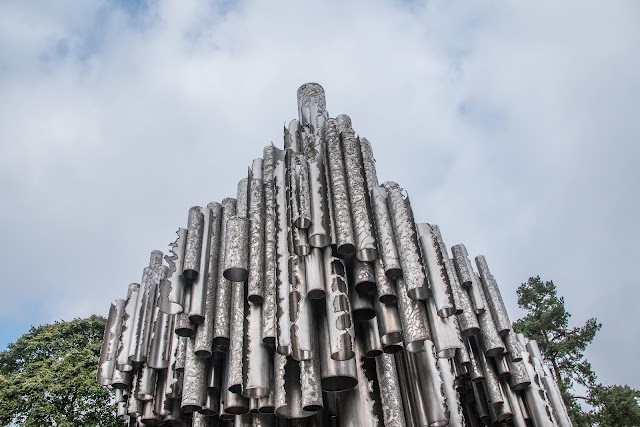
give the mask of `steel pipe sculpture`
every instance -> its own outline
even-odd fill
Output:
[[[269,144],[250,166],[248,177],[240,179],[235,197],[189,209],[187,219],[163,260],[161,251],[153,251],[139,283],[129,285],[126,299],[113,302],[109,312],[97,374],[98,384],[116,389],[117,415],[133,426],[160,425],[203,426],[369,426],[410,427],[509,425],[517,427],[571,427],[558,387],[534,342],[514,333],[496,280],[484,256],[476,256],[474,268],[464,244],[454,245],[449,253],[437,224],[416,224],[407,195],[394,181],[379,185],[371,142],[357,136],[348,115],[328,116],[322,86],[311,82],[298,89],[298,118],[285,127],[283,150]]]

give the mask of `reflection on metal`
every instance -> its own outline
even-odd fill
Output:
[[[268,145],[237,186],[237,197],[190,209],[186,225],[179,229],[166,257],[153,250],[140,284],[130,284],[126,300],[118,300],[110,307],[97,374],[98,383],[116,390],[117,415],[131,426],[157,425],[316,426],[363,426],[410,427],[508,425],[519,427],[571,427],[555,378],[545,366],[536,342],[514,333],[497,284],[483,255],[475,258],[477,274],[463,245],[455,245],[449,253],[436,224],[415,224],[409,200],[396,182],[379,185],[371,143],[357,136],[347,115],[328,118],[323,88],[312,82],[298,91],[298,118],[285,129],[283,150]]]

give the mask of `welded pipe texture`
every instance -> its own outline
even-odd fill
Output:
[[[477,315],[481,330],[480,334],[482,346],[484,351],[487,356],[495,356],[503,354],[504,350],[504,344],[497,330],[490,310],[485,310],[485,311]],[[486,302],[484,295],[484,291],[480,288],[479,296],[484,303]]]
[[[276,307],[276,230],[274,182],[274,172],[276,157],[276,148],[272,145],[264,147],[263,154],[264,207],[265,212],[264,239],[264,277],[262,331],[262,338],[265,343],[274,345],[276,340],[276,325],[275,321]]]
[[[531,383],[531,379],[527,370],[524,360],[518,361],[510,361],[510,373],[511,371],[510,381],[511,387],[515,390],[523,390],[528,388]]]
[[[296,153],[291,156],[291,168],[290,172],[291,176],[290,181],[292,187],[291,196],[292,218],[293,226],[302,229],[308,228],[311,224],[311,204],[310,200],[309,167],[304,154],[300,153]]]
[[[488,265],[484,256],[477,256],[475,259],[484,292],[488,306],[490,310],[498,331],[501,336],[507,335],[512,328],[511,322],[508,315],[506,308],[497,284],[494,277],[490,271]]]
[[[169,268],[167,276],[162,282],[159,291],[158,307],[163,312],[169,314],[176,314],[183,311],[184,303],[184,296],[185,278],[183,275],[183,268],[187,231],[185,228],[179,228],[176,233],[177,237],[175,241],[169,245],[170,249],[168,253],[164,258]]]
[[[191,298],[192,286],[186,286],[184,290],[184,311],[176,315],[175,333],[180,336],[185,337],[195,337],[196,331],[196,325],[190,321],[189,316],[189,311],[191,303]]]
[[[449,283],[446,267],[446,254],[442,254],[440,242],[441,238],[439,228],[435,225],[424,223],[416,225],[417,232],[425,264],[428,279],[429,279],[433,299],[439,316],[446,317],[453,315],[456,311],[454,304],[451,287]]]
[[[300,367],[301,400],[302,408],[305,411],[314,412],[322,409],[323,405],[320,368],[319,358],[315,350],[312,358],[299,361]]]
[[[349,296],[351,307],[351,312],[353,320],[357,322],[371,319],[375,317],[375,312],[372,295],[364,294],[357,291],[354,285],[350,285],[349,288]]]
[[[448,417],[450,426],[463,426],[465,425],[463,412],[459,394],[456,388],[456,380],[453,368],[454,364],[453,360],[444,358],[437,358],[437,365],[443,385],[443,390],[448,411],[447,415]]]
[[[373,262],[376,291],[377,293],[376,298],[382,303],[388,304],[397,302],[397,295],[395,285],[391,279],[386,275],[382,260],[379,258]]]
[[[150,345],[150,351],[147,363],[149,367],[156,369],[165,369],[169,367],[171,347],[174,336],[174,324],[175,316],[161,312],[156,306],[156,315]]]
[[[120,299],[116,299],[111,305],[105,328],[99,361],[98,363],[97,378],[98,384],[105,386],[110,385],[113,376],[113,372],[116,364],[116,357],[121,333],[125,304],[125,300]]]
[[[307,287],[307,297],[310,299],[319,299],[324,298],[326,294],[325,287],[324,267],[323,250],[318,248],[312,248],[312,249],[308,256],[304,257]]]
[[[383,351],[386,353],[394,353],[402,350],[403,337],[402,326],[397,306],[394,304],[385,304],[380,302],[378,298],[374,298],[374,306],[376,313],[376,319],[380,336],[380,340],[383,346]]]
[[[380,254],[380,258],[383,264],[385,273],[389,278],[394,279],[402,276],[402,270],[399,256],[395,241],[392,221],[387,204],[387,192],[385,188],[380,186],[370,188],[370,197],[375,227],[377,234],[377,241]]]
[[[290,259],[290,272],[289,276],[291,285],[289,297],[291,331],[290,332],[292,345],[291,349],[293,358],[299,361],[311,359],[313,357],[312,328],[312,322],[310,300],[307,295],[307,284],[304,258],[293,255]]]
[[[340,259],[333,256],[331,252],[331,248],[325,248],[324,257],[325,276],[326,284],[326,311],[327,325],[329,337],[329,348],[332,360],[344,360],[351,359],[354,355],[354,337],[353,322],[348,292],[348,285],[346,275],[346,268],[344,262]]]
[[[456,329],[453,317],[441,317],[438,313],[436,304],[433,298],[427,298],[426,302],[426,309],[429,321],[431,334],[436,350],[438,358],[453,358],[457,349],[462,347],[462,341],[458,330]]]
[[[413,222],[408,199],[402,194],[402,190],[396,182],[386,182],[383,185],[387,192],[387,203],[391,215],[394,232],[395,240],[402,270],[402,275],[407,287],[407,293],[411,299],[418,300],[426,299],[428,293],[427,288],[426,277],[418,246],[417,234],[415,230],[415,225]]]
[[[186,338],[185,364],[183,376],[183,381],[181,407],[184,412],[200,411],[205,402],[207,388],[205,383],[206,379],[206,363],[205,359],[197,357],[194,351],[194,338]]]
[[[191,282],[191,301],[189,309],[189,317],[190,321],[196,324],[200,324],[204,322],[206,309],[206,302],[208,290],[207,286],[209,261],[211,242],[213,215],[212,204],[208,204],[207,206],[201,209],[203,216],[203,231],[200,260],[199,273],[197,277]]]
[[[218,273],[221,239],[220,233],[222,218],[222,205],[214,202],[209,204],[207,207],[210,211],[210,233],[208,241],[209,247],[207,262],[208,262],[207,269],[205,296],[205,306],[203,322],[197,328],[195,338],[195,353],[200,357],[208,357],[212,354],[213,342],[213,334],[215,310],[215,301],[217,289]]]
[[[147,267],[143,271],[141,286],[142,290],[138,295],[138,299],[136,315],[134,321],[134,325],[135,329],[133,333],[131,344],[129,351],[129,360],[135,365],[145,362],[147,359],[152,326],[152,318],[156,297],[157,287],[153,277],[154,272],[151,268]]]
[[[351,358],[342,361],[334,359],[331,349],[330,342],[330,326],[327,314],[327,306],[325,306],[324,301],[316,301],[314,313],[318,328],[318,348],[321,371],[321,386],[324,391],[336,392],[351,389],[358,383],[355,362],[355,352],[352,351]]]
[[[362,356],[370,358],[380,356],[383,352],[383,348],[380,339],[380,335],[377,322],[374,318],[360,322],[357,322],[355,326],[356,338],[361,340]]]
[[[248,279],[249,251],[249,245],[248,238],[249,224],[246,217],[235,216],[230,218],[227,222],[227,243],[225,249],[225,262],[224,277],[232,282],[243,282]]]
[[[425,340],[430,340],[430,335],[428,329],[426,308],[423,302],[415,300],[409,297],[406,282],[402,279],[397,279],[396,283],[398,299],[398,308],[402,329],[405,349],[411,352],[416,352],[421,351]]]
[[[204,218],[201,206],[194,206],[189,209],[188,217],[187,234],[183,271],[184,276],[188,279],[194,279],[199,275],[200,260],[202,249],[202,242],[204,230]]]
[[[300,362],[281,354],[276,353],[274,362],[275,384],[275,412],[279,417],[290,418],[306,418],[314,413],[304,410],[302,402],[302,394],[300,378]]]
[[[232,283],[232,289],[230,313],[231,316],[229,352],[228,356],[227,373],[228,388],[231,392],[238,393],[242,393],[243,375],[243,353],[245,301],[245,287],[243,283]]]
[[[276,348],[279,353],[286,355],[291,353],[290,319],[289,314],[290,310],[289,303],[290,284],[289,271],[289,242],[287,218],[288,214],[287,209],[286,168],[284,153],[282,150],[276,150],[274,177],[275,205],[276,235],[276,252],[275,256],[276,276],[276,330],[277,344]]]
[[[247,299],[254,303],[262,304],[264,291],[263,289],[264,283],[265,239],[264,231],[265,227],[264,184],[262,178],[262,159],[256,159],[253,163],[249,192],[249,267]]]
[[[378,251],[371,210],[365,179],[359,141],[351,128],[340,129],[340,136],[347,182],[347,186],[355,237],[356,255],[357,259],[361,261],[374,261],[378,256]]]
[[[376,288],[376,279],[374,271],[373,263],[355,260],[354,265],[354,287],[357,292],[365,294],[369,294],[373,292]]]
[[[360,342],[356,342],[355,349],[355,357],[358,381],[358,385],[352,389],[339,394],[339,418],[341,426],[352,427],[384,427],[384,418],[382,405],[380,395],[380,390],[376,376],[376,366],[374,360],[369,358],[363,357],[363,354]]]
[[[140,289],[140,285],[136,283],[133,283],[128,286],[127,296],[123,313],[123,317],[121,326],[120,337],[118,344],[116,358],[116,368],[122,371],[130,371],[134,369],[129,359],[129,350],[132,341],[135,328],[135,320],[137,311],[138,295]]]
[[[219,351],[226,352],[229,344],[229,335],[230,331],[229,322],[230,317],[229,308],[231,301],[231,282],[223,275],[225,260],[226,248],[229,237],[227,230],[227,223],[231,217],[235,216],[236,212],[236,199],[232,198],[224,198],[221,203],[223,208],[220,234],[221,238],[219,257],[217,287],[216,291],[213,341],[214,351]]]
[[[325,124],[325,131],[327,158],[329,175],[328,180],[330,184],[335,221],[336,247],[337,252],[343,256],[355,253],[355,239],[352,220],[350,212],[350,205],[344,163],[336,119],[328,119]]]
[[[479,314],[485,312],[486,308],[485,302],[482,296],[482,291],[480,282],[477,278],[470,261],[466,247],[463,244],[453,245],[451,249],[456,270],[458,274],[459,281],[462,285],[462,287],[468,290],[475,314]]]
[[[268,346],[262,342],[261,331],[261,323],[262,305],[248,302],[248,313],[246,319],[246,329],[244,337],[244,351],[243,376],[243,389],[242,394],[248,398],[260,398],[268,396],[270,389],[270,369],[269,365],[273,363],[270,354]]]
[[[447,406],[446,397],[444,393],[444,385],[438,369],[437,358],[433,342],[427,339],[424,346],[425,350],[421,352],[408,354],[409,358],[415,358],[420,376],[420,381],[423,392],[423,400],[421,404],[427,404],[426,413],[429,426],[443,426],[449,424],[448,415],[449,410]]]
[[[383,354],[375,358],[376,370],[380,393],[384,423],[385,427],[405,427],[406,425],[400,386],[398,378],[398,373],[394,356],[390,354]]]

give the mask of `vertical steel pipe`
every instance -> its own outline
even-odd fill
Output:
[[[270,391],[270,365],[273,363],[268,346],[262,342],[261,329],[262,305],[248,302],[248,314],[246,318],[246,329],[244,337],[244,351],[245,357],[243,365],[243,381],[244,379],[243,395],[248,398],[263,398],[268,396]]]
[[[264,207],[265,212],[264,233],[264,293],[262,327],[262,338],[265,343],[274,345],[276,340],[276,325],[275,321],[276,309],[276,228],[274,182],[274,171],[276,159],[276,148],[272,145],[264,147],[263,154]]]
[[[485,312],[486,308],[484,301],[481,295],[481,285],[474,271],[468,256],[467,248],[462,244],[458,244],[451,247],[454,262],[458,275],[459,281],[469,292],[475,313],[478,314]]]
[[[244,218],[247,218],[248,210],[248,178],[242,178],[238,183],[237,189],[236,206],[236,216]]]
[[[176,233],[177,237],[175,241],[169,245],[170,249],[169,254],[165,255],[165,260],[170,268],[166,278],[162,281],[159,292],[158,306],[161,311],[168,314],[176,314],[182,312],[184,307],[184,297],[185,277],[182,275],[187,233],[187,229],[183,228],[179,228]]]
[[[398,373],[394,356],[390,354],[383,354],[375,359],[377,377],[379,385],[385,427],[404,427],[407,425],[404,412],[400,386],[398,378]]]
[[[263,164],[262,159],[256,159],[253,163],[250,183],[249,196],[249,269],[247,299],[254,303],[262,304],[263,299],[265,248],[265,210],[264,197]]]
[[[186,286],[184,290],[184,311],[176,315],[175,333],[180,336],[185,337],[195,337],[196,331],[196,325],[190,321],[189,316],[190,307],[191,303],[191,298],[192,286]]]
[[[354,288],[358,293],[369,294],[376,290],[376,279],[374,271],[373,263],[355,260],[353,268],[354,270],[354,283],[353,281]]]
[[[489,269],[488,265],[484,256],[477,256],[475,259],[481,281],[480,282],[483,288],[486,301],[496,325],[498,332],[501,336],[507,335],[512,328],[511,322],[508,315],[506,308],[496,281]]]
[[[462,347],[462,341],[459,332],[456,328],[453,317],[443,317],[439,316],[434,298],[427,298],[426,303],[426,309],[429,321],[431,334],[436,350],[437,354],[439,358],[451,358],[455,356],[456,350]]]
[[[356,323],[355,327],[356,335],[356,339],[360,339],[361,341],[362,356],[370,358],[380,356],[383,352],[383,348],[380,339],[380,335],[377,322],[374,318]]]
[[[137,310],[138,296],[140,289],[140,285],[136,283],[133,283],[128,286],[127,296],[124,309],[122,322],[116,357],[116,368],[121,371],[132,371],[133,367],[129,359],[129,351],[135,330],[136,327],[134,322],[136,317]]]
[[[185,364],[184,368],[181,407],[183,412],[192,412],[201,410],[205,402],[207,388],[205,383],[206,379],[206,363],[205,359],[197,357],[194,350],[194,338],[186,338]]]
[[[387,204],[387,190],[383,187],[377,186],[370,188],[370,197],[377,236],[377,241],[380,254],[380,258],[383,264],[385,273],[391,280],[402,276],[402,270],[393,232],[393,225]]]
[[[125,305],[125,301],[121,299],[116,299],[111,305],[106,324],[103,339],[98,365],[97,376],[97,383],[103,386],[111,385],[114,370],[116,365],[117,350],[119,345],[122,327]]]
[[[224,198],[221,203],[223,208],[220,234],[221,238],[219,257],[217,285],[215,303],[215,310],[213,340],[214,351],[226,352],[228,348],[230,332],[229,321],[230,317],[229,308],[231,301],[231,284],[229,280],[225,278],[223,273],[225,260],[226,248],[229,236],[227,229],[227,223],[231,217],[235,216],[236,212],[236,199],[232,198]]]
[[[331,248],[325,248],[324,258],[325,278],[327,287],[326,304],[326,310],[329,338],[329,346],[331,358],[335,360],[344,360],[351,359],[354,355],[353,344],[354,346],[354,337],[353,322],[348,294],[348,286],[344,262],[340,259],[332,256]]]
[[[243,282],[248,279],[249,255],[249,244],[248,239],[249,223],[246,217],[235,216],[230,218],[227,222],[227,243],[225,246],[225,266],[223,274],[226,279],[232,282]]]
[[[198,276],[201,263],[200,264],[200,259],[202,251],[202,242],[204,230],[204,219],[201,206],[194,206],[189,209],[187,231],[187,238],[185,252],[183,271],[184,276],[188,279],[194,279]]]
[[[230,322],[230,338],[227,371],[228,390],[235,393],[242,393],[243,375],[243,360],[244,358],[243,351],[245,309],[245,287],[243,283],[232,283],[232,290],[230,312],[231,317]]]
[[[373,262],[374,266],[375,282],[377,294],[377,298],[379,302],[387,304],[396,302],[397,298],[396,287],[392,280],[386,275],[382,260],[378,259]]]
[[[422,350],[425,340],[430,340],[430,335],[428,331],[427,317],[426,308],[423,302],[415,300],[409,297],[406,282],[402,279],[397,279],[398,310],[402,327],[403,337],[405,349],[411,352],[418,352]]]
[[[189,309],[189,317],[190,321],[196,324],[200,324],[204,322],[206,309],[206,302],[208,290],[207,286],[209,259],[211,246],[212,224],[214,218],[214,214],[212,209],[215,205],[209,204],[201,209],[203,220],[203,231],[201,245],[202,252],[199,258],[200,262],[198,276],[191,282],[191,301]]]
[[[380,338],[385,353],[394,353],[402,350],[403,335],[402,330],[402,326],[397,306],[394,304],[385,304],[380,302],[378,298],[374,298],[374,305]]]
[[[276,150],[274,174],[275,202],[276,236],[276,252],[275,256],[276,274],[276,301],[277,351],[286,355],[290,354],[291,350],[290,321],[289,314],[290,310],[289,303],[290,284],[289,271],[289,242],[287,201],[285,153],[281,150]]]
[[[294,256],[290,258],[290,276],[291,290],[289,296],[290,319],[291,327],[292,357],[299,361],[311,359],[313,357],[312,330],[312,323],[310,301],[307,295],[308,286],[307,283],[304,258]]]
[[[447,317],[455,314],[456,310],[453,299],[452,291],[447,273],[446,266],[447,254],[442,253],[442,245],[438,242],[442,240],[439,229],[436,225],[424,223],[416,225],[417,233],[432,293],[432,295],[438,315],[442,317]]]
[[[312,248],[311,252],[304,259],[306,275],[307,289],[307,297],[311,299],[319,299],[324,298],[326,294],[325,287],[324,267],[323,250],[318,248]]]

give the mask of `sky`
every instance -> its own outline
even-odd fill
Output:
[[[417,221],[438,224],[448,246],[464,242],[471,256],[485,254],[513,319],[524,315],[517,305],[516,288],[531,276],[554,281],[576,327],[593,316],[604,325],[585,353],[602,383],[640,386],[640,370],[634,368],[640,351],[640,283],[635,269],[640,255],[640,168],[640,3],[632,0],[600,1],[473,2],[356,0],[319,2],[283,1],[102,0],[33,2],[0,1],[0,218],[3,309],[0,313],[0,349],[36,325],[95,314],[107,315],[111,299],[125,297],[128,283],[139,281],[152,249],[167,251],[178,227],[185,227],[189,207],[234,196],[237,183],[266,144],[282,145],[282,126],[297,117],[296,89],[305,82],[316,81],[325,87],[329,115],[350,114],[356,132],[372,141],[380,182],[395,180],[409,193]]]

